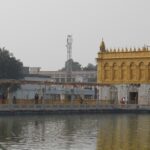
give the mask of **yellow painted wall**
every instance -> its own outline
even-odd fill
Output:
[[[125,83],[129,84],[136,83],[136,84],[141,83],[150,83],[150,51],[147,50],[149,49],[143,48],[141,49],[121,49],[123,50],[118,49],[101,51],[98,53],[97,64],[98,68],[97,69],[97,81],[98,83],[109,84],[125,84]]]

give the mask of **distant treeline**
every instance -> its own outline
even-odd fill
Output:
[[[69,60],[65,62],[65,66],[60,70],[62,71],[66,71],[68,66],[69,66],[69,69],[71,64],[72,71],[96,71],[97,69],[97,65],[93,65],[92,63],[88,63],[88,65],[84,67],[78,62],[77,62],[72,59]]]

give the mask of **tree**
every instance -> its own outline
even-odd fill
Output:
[[[81,70],[86,71],[96,71],[97,69],[97,65],[93,65],[92,63],[87,63],[89,64],[85,67],[81,67],[83,66],[78,62],[77,62],[72,59],[69,60],[65,62],[65,67],[60,70],[63,71],[67,71],[67,67],[70,68],[71,66],[73,72],[74,71],[83,71]]]
[[[23,77],[23,72],[22,74],[23,69],[23,65],[21,61],[20,63],[20,60],[16,60],[16,58],[11,54],[10,54],[8,50],[4,50],[6,49],[4,48],[1,49],[0,47],[0,79],[19,79]]]
[[[23,63],[16,59],[9,51],[4,48],[0,48],[0,79],[19,79],[23,78]],[[17,85],[13,86],[9,83],[5,84],[1,84],[0,87],[1,92],[7,91],[5,90],[9,88],[8,87],[12,88],[9,90],[14,90],[19,86]]]
[[[65,62],[65,67],[60,70],[65,71],[67,71],[67,65],[69,68],[71,64],[72,71],[81,71],[82,67],[81,69],[81,64],[78,62],[76,62],[72,59],[69,60]]]
[[[86,71],[96,71],[97,70],[97,66],[90,63],[87,63],[89,64],[85,67],[83,67],[83,70]]]
[[[77,62],[73,62],[72,66],[72,70],[75,71],[81,71],[81,64]]]

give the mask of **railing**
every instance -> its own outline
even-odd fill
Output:
[[[95,104],[97,105],[81,104],[78,105],[74,104],[65,104],[67,105],[57,104],[52,105],[46,104],[2,104],[4,105],[0,105],[0,111],[43,111],[50,110],[48,111],[55,110],[53,111],[62,110],[150,110],[150,105],[144,105],[128,104],[121,105],[111,104]]]
[[[73,104],[80,105],[81,103],[84,104],[94,105],[99,104],[112,104],[113,102],[109,100],[103,100],[87,99],[75,99],[71,100],[63,99],[65,100],[55,99],[37,99],[39,100],[31,99],[19,99],[15,100],[15,103],[14,100],[10,100],[6,99],[8,100],[0,100],[0,105],[7,104],[12,104],[12,103],[21,105],[24,104],[22,105],[26,104],[24,105],[33,104],[42,104],[57,105],[59,104],[64,105]]]

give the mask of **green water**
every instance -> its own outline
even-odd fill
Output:
[[[5,150],[67,150],[150,150],[150,114],[144,114],[140,115],[132,114],[112,114],[101,114],[97,115],[58,115],[36,116],[10,116],[0,117],[0,149]]]

